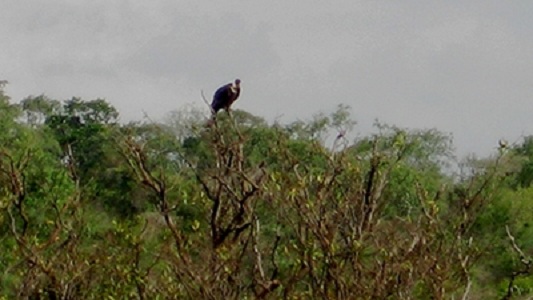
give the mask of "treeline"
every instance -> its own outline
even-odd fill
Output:
[[[55,101],[42,95],[14,103],[0,88],[0,299],[395,299],[512,299],[532,295],[531,257],[533,249],[533,231],[530,225],[533,205],[533,139],[526,137],[521,145],[501,145],[490,157],[455,159],[451,137],[436,130],[411,130],[376,123],[376,134],[350,139],[354,124],[347,106],[340,106],[332,115],[319,114],[310,120],[286,124],[274,123],[236,109],[231,116],[220,112],[216,123],[206,128],[206,117],[198,110],[184,109],[171,113],[166,120],[119,123],[117,110],[103,99]]]

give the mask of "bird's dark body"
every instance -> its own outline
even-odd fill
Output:
[[[235,100],[236,101],[240,94],[240,81],[238,78],[234,83],[230,83],[218,88],[214,94],[213,99],[211,106],[215,114],[222,109],[228,110]]]

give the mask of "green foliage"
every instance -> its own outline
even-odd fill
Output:
[[[59,101],[50,99],[43,95],[35,97],[31,96],[26,98],[21,101],[21,107],[24,112],[26,118],[26,122],[31,125],[38,125],[44,123],[45,120],[51,116],[59,113],[61,108],[61,104]]]
[[[454,160],[451,137],[435,130],[411,130],[377,123],[377,133],[349,142],[348,137],[355,124],[347,106],[341,105],[331,114],[317,114],[310,120],[270,124],[260,117],[239,110],[219,114],[215,123],[208,126],[200,110],[190,108],[170,114],[163,124],[151,122],[117,123],[118,111],[103,99],[87,100],[76,98],[61,102],[42,95],[23,99],[19,105],[12,104],[0,87],[0,271],[0,298],[111,299],[137,298],[144,299],[271,299],[288,298],[349,299],[437,299],[476,296],[530,296],[531,277],[526,262],[533,253],[533,234],[530,215],[533,205],[529,170],[530,142],[483,160],[471,160],[466,164],[470,172],[454,178],[448,169]]]
[[[529,136],[524,138],[524,140],[522,144],[515,147],[513,150],[521,160],[520,167],[514,176],[514,187],[521,187],[525,188],[530,186],[533,181],[533,136]]]

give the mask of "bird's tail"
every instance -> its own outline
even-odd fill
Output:
[[[211,127],[215,124],[216,118],[216,114],[212,114],[210,118],[207,121],[205,127]]]

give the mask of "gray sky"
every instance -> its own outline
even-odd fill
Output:
[[[331,112],[340,102],[351,105],[358,132],[367,133],[375,119],[402,127],[433,128],[452,133],[459,154],[474,152],[484,155],[494,150],[500,137],[517,142],[521,135],[533,134],[533,1],[453,1],[357,1],[353,0],[325,1],[308,0],[290,1],[269,0],[191,1],[166,0],[142,1],[112,0],[4,0],[0,5],[0,79],[8,80],[7,93],[17,101],[29,95],[43,94],[61,100],[79,96],[85,99],[105,98],[120,110],[123,119],[141,118],[143,109],[155,119],[187,103],[203,104],[198,92],[203,89],[209,98],[217,87],[238,77],[242,80],[243,91],[236,107],[271,120],[283,114],[282,121],[310,118],[315,112]]]

